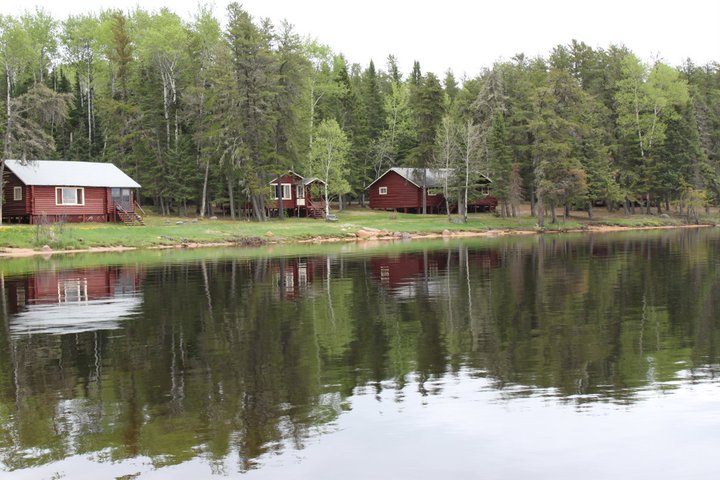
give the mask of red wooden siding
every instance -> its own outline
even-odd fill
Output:
[[[30,188],[25,186],[14,174],[5,169],[7,182],[4,186],[4,190],[3,194],[4,198],[3,205],[3,217],[19,217],[27,215],[29,211],[30,197]],[[14,201],[14,187],[23,187],[23,196],[21,201]]]
[[[385,175],[375,182],[369,189],[369,200],[370,208],[377,209],[418,209],[422,208],[422,189],[409,181],[394,171],[388,171]],[[427,195],[427,204],[428,208],[440,207],[444,205],[444,197],[441,195]],[[380,187],[387,187],[387,194],[383,195],[379,195]]]
[[[47,215],[105,215],[108,211],[108,189],[104,187],[84,187],[84,205],[56,205],[56,187],[52,186],[34,186],[32,197],[32,209],[31,213],[34,215],[41,215],[44,213]]]
[[[288,174],[286,174],[279,177],[271,182],[272,185],[283,184],[290,184],[291,195],[291,199],[283,199],[282,204],[283,208],[288,209],[293,209],[297,207],[297,198],[296,185],[303,180],[295,176]],[[279,199],[275,199],[271,201],[274,207],[278,206]]]

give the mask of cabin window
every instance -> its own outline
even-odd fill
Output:
[[[16,186],[18,187],[14,187],[13,192],[13,200],[16,201],[21,201],[22,199],[22,187]]]
[[[379,192],[378,190],[379,195],[387,195],[388,191],[388,188],[386,187],[379,187]]]
[[[292,200],[291,189],[291,184],[275,184],[275,190],[273,195],[273,199],[277,200],[280,193],[283,200]]]
[[[304,189],[304,185],[300,184],[299,183],[296,187],[296,195],[298,199],[303,199],[305,198]]]
[[[84,205],[84,188],[70,187],[56,187],[56,205]]]

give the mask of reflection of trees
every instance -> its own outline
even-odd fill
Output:
[[[144,272],[141,316],[118,331],[97,331],[65,335],[10,338],[6,313],[0,341],[0,455],[9,469],[38,464],[70,455],[104,451],[113,459],[147,455],[159,465],[180,462],[201,455],[217,467],[233,451],[241,458],[240,469],[252,468],[258,457],[290,446],[301,449],[307,437],[335,421],[353,392],[394,388],[398,402],[408,381],[429,396],[443,391],[441,377],[464,369],[493,379],[498,389],[515,384],[528,387],[508,390],[530,392],[539,387],[576,402],[604,399],[631,402],[638,388],[667,385],[684,368],[699,376],[711,374],[718,361],[720,299],[714,294],[720,282],[715,266],[717,243],[708,233],[689,231],[648,235],[609,237],[541,237],[512,241],[496,241],[490,249],[486,240],[445,246],[440,249],[375,257],[304,257],[216,260],[164,265]],[[8,311],[6,295],[1,296],[3,312]]]

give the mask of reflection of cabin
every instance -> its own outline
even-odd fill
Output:
[[[8,309],[11,316],[11,329],[14,334],[37,333],[75,333],[81,331],[118,328],[117,320],[130,314],[141,305],[141,299],[138,295],[140,276],[136,268],[126,267],[100,267],[96,268],[56,271],[42,271],[29,276],[5,280]]]
[[[448,266],[457,268],[459,259],[456,251],[440,251],[429,253],[408,253],[395,256],[380,256],[371,258],[371,270],[373,278],[385,289],[396,297],[407,298],[414,296],[416,292],[418,281],[429,282],[424,288],[430,288],[427,293],[432,294],[447,295],[444,284],[440,286],[436,283],[443,275],[447,275]],[[467,263],[482,269],[496,268],[500,263],[497,251],[493,250],[467,251]]]
[[[446,263],[446,259],[444,255],[433,254],[429,255],[424,255],[420,253],[414,253],[410,254],[404,254],[397,256],[385,256],[373,257],[371,260],[371,271],[375,279],[380,282],[381,286],[392,291],[396,291],[413,285],[419,278],[436,276],[441,266],[444,267]]]
[[[305,258],[282,258],[272,263],[273,284],[278,288],[281,297],[286,300],[291,300],[303,297],[305,292],[312,284],[316,276],[322,276],[326,271],[327,266],[326,261],[326,257],[309,257]]]
[[[108,298],[136,291],[139,284],[139,277],[136,268],[112,267],[95,268],[55,271],[41,271],[29,276],[16,279],[9,279],[5,281],[8,292],[8,302],[13,312],[29,304],[52,304],[69,303]]]
[[[25,163],[17,160],[6,160],[6,182],[4,187],[3,220],[15,222],[36,224],[45,217],[47,221],[92,222],[104,222],[123,221],[130,224],[143,221],[135,212],[134,192],[140,185],[111,163],[36,160]]]
[[[447,181],[449,189],[457,192],[458,188],[454,181],[448,178],[454,172],[450,169],[395,168],[390,169],[375,180],[368,187],[370,208],[386,210],[400,210],[406,213],[418,213],[422,211],[423,197],[423,185],[426,185],[427,195],[427,211],[437,213],[445,210],[445,201],[443,190]],[[468,205],[470,210],[493,210],[497,203],[494,197],[489,196],[490,179],[484,175],[479,174],[477,179],[473,182],[471,200]],[[453,202],[451,209],[458,207]]]
[[[319,191],[325,182],[315,177],[305,178],[293,171],[287,173],[274,179],[270,183],[274,188],[270,205],[272,210],[277,212],[279,208],[283,208],[287,216],[323,218],[325,206],[322,195]]]

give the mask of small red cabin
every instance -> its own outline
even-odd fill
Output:
[[[309,217],[320,218],[324,216],[324,210],[325,206],[322,195],[313,192],[313,186],[321,186],[326,183],[316,177],[306,178],[291,170],[286,174],[280,176],[272,180],[270,184],[274,187],[271,202],[272,208],[276,211],[280,208],[284,209],[287,216]]]
[[[442,192],[446,182],[452,175],[452,169],[437,169],[403,168],[394,167],[385,172],[368,186],[370,208],[386,210],[400,210],[406,213],[418,213],[422,211],[423,197],[423,185],[426,185],[427,197],[426,203],[428,212],[439,212],[445,209],[445,199]],[[492,181],[484,175],[479,175],[479,179],[473,182],[473,190],[480,190],[479,194],[483,197],[487,196],[487,188]],[[459,189],[453,180],[448,180],[448,187],[454,190]],[[453,202],[451,207],[457,207]]]
[[[135,212],[134,190],[141,186],[114,165],[109,163],[40,160],[24,162],[16,160],[5,160],[5,180],[2,216],[4,221],[35,224],[45,218],[49,221],[89,222],[136,221],[143,222]]]

